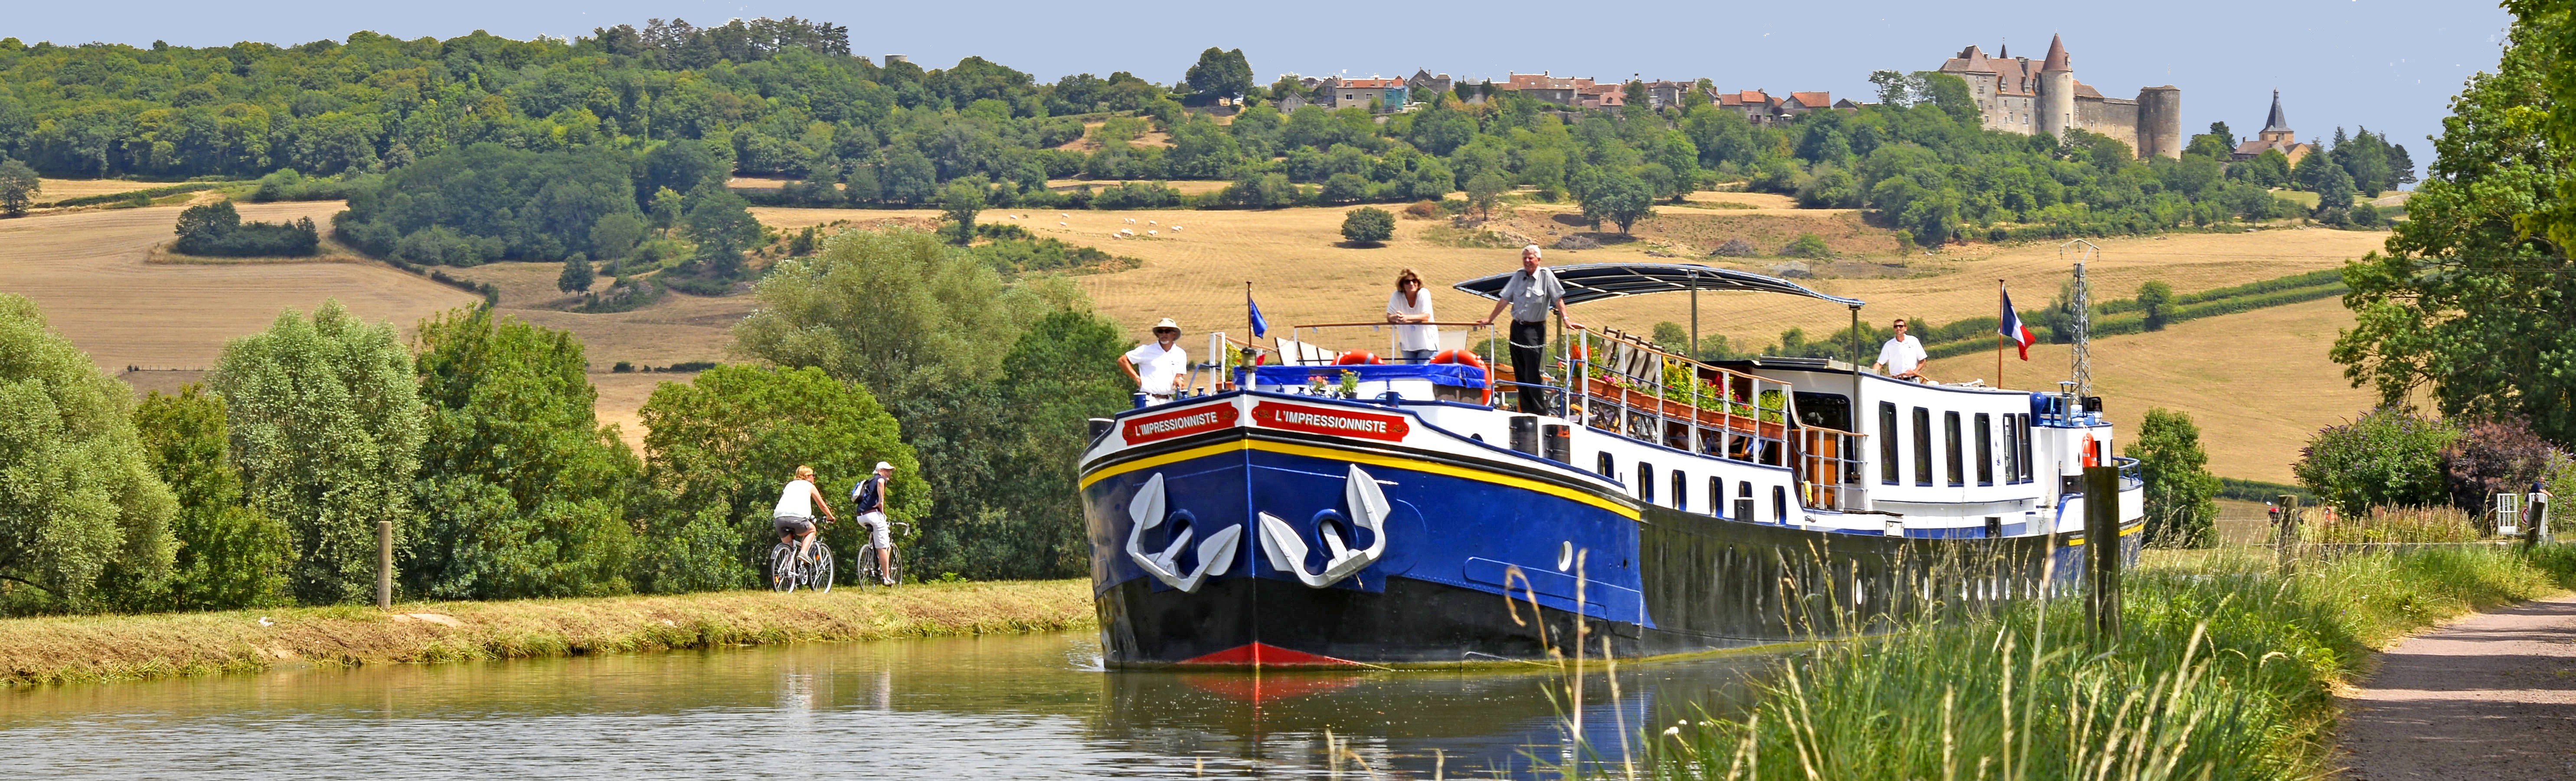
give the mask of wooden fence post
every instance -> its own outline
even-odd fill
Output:
[[[2088,583],[2087,612],[2097,640],[2116,641],[2120,634],[2120,612],[2121,568],[2124,562],[2120,532],[2119,469],[2110,465],[2083,469]]]
[[[389,610],[391,606],[393,563],[392,524],[391,520],[380,520],[378,527],[378,570],[376,602],[380,610]]]
[[[2276,568],[2279,575],[2286,576],[2293,572],[2300,535],[2300,518],[2302,510],[2298,496],[2294,494],[2279,495],[2280,518],[2276,521]]]

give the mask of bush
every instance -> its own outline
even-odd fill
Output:
[[[2459,427],[2458,435],[2442,453],[2442,459],[2451,505],[2485,520],[2496,493],[2525,493],[2548,472],[2559,452],[2531,431],[2524,420],[2507,418],[2473,421]]]
[[[1341,227],[1341,233],[1348,241],[1360,244],[1373,245],[1383,243],[1393,237],[1395,226],[1393,214],[1370,206],[1349,211]]]
[[[173,397],[154,391],[133,415],[152,469],[176,496],[179,509],[171,527],[179,549],[166,588],[128,593],[115,600],[119,608],[132,611],[219,610],[271,605],[286,600],[286,577],[292,554],[289,531],[281,521],[244,505],[241,482],[231,459],[227,413],[222,399],[191,383]]]
[[[1739,237],[1730,239],[1720,245],[1709,254],[1713,256],[1724,257],[1750,257],[1758,254],[1758,250],[1749,242]]]
[[[1403,212],[1406,217],[1414,219],[1431,219],[1441,215],[1442,209],[1440,202],[1426,199],[1408,205]]]
[[[344,178],[339,176],[310,178],[303,177],[293,168],[278,170],[260,178],[256,189],[248,200],[255,202],[344,200],[359,192],[373,188],[381,182],[382,176],[377,174],[360,174]]]
[[[2145,483],[2145,544],[2169,547],[2203,547],[2215,542],[2213,528],[2218,509],[2214,500],[2220,481],[2206,469],[2207,455],[2200,444],[2200,431],[2187,414],[2156,408],[2148,411],[2136,437],[2124,449],[2124,455],[2138,460]]]
[[[2356,516],[2378,506],[2422,506],[2440,504],[2449,499],[2443,455],[2458,433],[2446,423],[2397,408],[2382,406],[2347,424],[2326,427],[2313,436],[2293,470],[2300,482],[2345,516]]]
[[[235,207],[228,200],[187,208],[181,214],[175,230],[178,237],[174,248],[179,252],[192,255],[226,257],[309,256],[318,251],[318,230],[308,217],[293,223],[242,222]]]
[[[1801,235],[1781,249],[1780,256],[1787,257],[1820,259],[1833,257],[1834,253],[1821,237],[1811,233]]]

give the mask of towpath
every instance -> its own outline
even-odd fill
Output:
[[[2576,595],[2563,595],[2474,616],[2407,640],[2384,655],[2380,669],[2344,701],[2347,713],[2341,736],[2348,781],[2401,781],[2407,779],[2576,779]]]

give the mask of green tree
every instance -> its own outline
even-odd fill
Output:
[[[1237,96],[1250,93],[1256,86],[1254,73],[1241,49],[1226,51],[1213,46],[1201,53],[1197,61],[1185,72],[1185,84],[1197,95],[1208,98]]]
[[[2576,268],[2553,233],[2565,209],[2571,157],[2547,128],[2525,121],[2530,106],[2550,105],[2548,74],[2558,65],[2546,41],[2537,41],[2527,25],[2515,30],[2495,72],[2470,76],[2434,144],[2436,158],[2407,205],[2407,220],[2396,223],[2386,249],[2345,265],[2346,302],[2358,322],[2338,338],[2330,354],[2354,385],[2374,387],[2385,405],[2402,404],[2427,389],[2441,413],[2454,418],[2524,418],[2543,437],[2563,447],[2576,443],[2576,376],[2562,370],[2576,354],[2576,334],[2562,325],[2576,320]]]
[[[1781,250],[1780,255],[1784,257],[1815,258],[1829,258],[1833,256],[1832,250],[1820,236],[1812,233],[1806,233],[1800,235]]]
[[[477,599],[600,595],[624,592],[636,544],[626,520],[627,494],[640,467],[613,427],[600,427],[594,414],[596,393],[587,378],[583,345],[569,332],[541,328],[479,308],[447,312],[420,323],[419,396],[428,410],[417,492],[425,521],[406,549],[402,570],[408,592],[425,597]]]
[[[1005,372],[986,394],[973,395],[991,406],[975,406],[986,425],[978,427],[946,426],[949,431],[964,429],[975,436],[944,438],[932,446],[951,450],[967,444],[985,451],[977,464],[989,464],[990,474],[976,474],[971,490],[976,503],[945,499],[938,517],[959,519],[925,530],[916,562],[977,578],[1054,578],[1078,576],[1088,570],[1090,551],[1083,529],[1077,455],[1091,444],[1086,421],[1126,408],[1132,387],[1115,367],[1115,358],[1128,347],[1115,324],[1079,309],[1059,309],[1028,327],[1004,360]],[[970,460],[947,456],[946,463]]]
[[[16,159],[0,158],[0,215],[14,217],[23,215],[32,205],[32,197],[41,190],[41,181],[35,171]]]
[[[917,231],[848,232],[813,258],[779,262],[754,290],[757,309],[734,327],[737,353],[784,366],[815,366],[838,378],[862,383],[892,406],[930,388],[990,380],[1000,372],[1002,358],[1019,332],[1050,308],[1045,297],[1025,287],[1007,287],[997,272],[967,254],[944,247],[935,236]]]
[[[613,261],[626,257],[645,236],[646,224],[636,213],[618,212],[601,217],[588,232],[594,260]]]
[[[777,542],[770,515],[781,489],[800,464],[812,467],[825,494],[837,498],[881,460],[897,467],[888,489],[888,518],[906,523],[922,520],[931,502],[913,449],[901,440],[897,422],[865,387],[832,378],[820,370],[728,365],[701,372],[689,383],[662,383],[639,412],[648,430],[644,473],[657,511],[646,515],[645,546],[637,568],[642,587],[661,593],[744,587],[754,584],[768,549]],[[852,556],[862,543],[860,526],[844,515],[841,523],[826,525],[822,536],[843,558],[839,571],[854,572]]]
[[[752,248],[761,237],[761,225],[748,213],[748,202],[727,188],[709,186],[691,194],[686,212],[690,239],[698,249],[691,262],[698,263],[707,275],[717,280],[731,280],[740,276],[744,269],[743,253]]]
[[[1340,230],[1342,236],[1350,243],[1375,246],[1389,240],[1394,236],[1395,222],[1392,213],[1373,207],[1362,207],[1348,212]]]
[[[0,579],[40,590],[55,607],[89,608],[101,597],[150,592],[168,575],[176,546],[169,526],[176,509],[171,492],[152,472],[134,424],[131,390],[108,376],[68,340],[50,331],[35,304],[20,295],[0,292],[0,487]]]
[[[1643,81],[1631,80],[1624,85],[1622,97],[1625,104],[1634,107],[1635,111],[1642,112],[1652,110],[1651,96]]]
[[[557,286],[560,291],[568,293],[579,293],[587,291],[595,280],[595,272],[589,258],[582,254],[576,253],[566,257],[558,277]]]
[[[983,190],[969,182],[952,182],[941,192],[940,207],[944,220],[954,227],[942,228],[956,244],[963,246],[971,243],[975,235],[975,219],[985,206],[985,199]]]
[[[267,331],[231,340],[207,380],[229,408],[234,457],[243,477],[249,505],[284,523],[291,533],[296,556],[288,587],[301,603],[320,604],[368,601],[374,592],[378,521],[394,521],[396,548],[408,547],[419,526],[411,489],[425,432],[412,359],[389,324],[367,325],[335,300],[326,302],[309,318],[285,310]]]
[[[2148,410],[2136,438],[2124,447],[2123,454],[2137,460],[2145,484],[2146,544],[2167,547],[2204,547],[2215,542],[2213,528],[2218,508],[2214,500],[2221,481],[2206,469],[2207,455],[2200,442],[2200,432],[2188,414],[2157,408]]]
[[[686,199],[680,193],[664,187],[653,194],[650,204],[649,223],[653,229],[667,232],[679,226],[684,215]]]
[[[152,469],[174,494],[179,508],[171,524],[178,549],[167,588],[144,593],[130,593],[118,600],[120,608],[132,610],[223,610],[277,604],[287,599],[286,586],[293,551],[289,532],[283,523],[244,504],[241,480],[231,460],[226,407],[221,398],[191,383],[174,396],[153,392],[138,407],[133,418]]]
[[[2160,280],[2151,280],[2141,285],[2134,300],[2142,315],[2145,331],[2162,331],[2171,317],[2174,300],[2174,293],[2170,285]]]
[[[1466,182],[1465,189],[1469,204],[1478,210],[1481,215],[1490,218],[1493,209],[1499,202],[1501,194],[1509,190],[1509,184],[1503,177],[1493,173],[1482,173],[1471,178]]]
[[[1596,221],[1606,219],[1617,224],[1624,233],[1628,233],[1636,220],[1652,215],[1654,194],[1644,181],[1632,173],[1614,170],[1599,177],[1588,187],[1578,194],[1578,200],[1585,218]]]
[[[2446,423],[2394,407],[2382,407],[2370,411],[2350,423],[2326,427],[2311,438],[2292,470],[2303,485],[2347,516],[2358,517],[2372,506],[2422,507],[2440,505],[2447,500],[2443,454],[2458,432]]]

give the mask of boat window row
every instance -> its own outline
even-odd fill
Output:
[[[2001,461],[2003,484],[2024,484],[2032,481],[2034,472],[2030,414],[2010,413],[2001,415],[2001,452],[1998,460],[1995,416],[1991,413],[1974,413],[1972,429],[1963,426],[1963,414],[1954,410],[1941,412],[1940,439],[1940,484],[1963,488],[1969,479],[1968,446],[1973,441],[1975,485],[1992,486],[1997,484],[1996,465]],[[1898,433],[1901,420],[1910,423],[1902,439],[1911,444],[1911,483],[1922,488],[1936,485],[1935,444],[1932,409],[1913,406],[1902,419],[1897,404],[1882,401],[1878,408],[1880,477],[1882,485],[1902,485],[1906,466]]]
[[[1650,462],[1640,461],[1630,482],[1637,498],[1645,504],[1659,504],[1687,512],[1695,512],[1689,493],[1690,479],[1685,470],[1675,469],[1669,472],[1669,501],[1660,501],[1657,492],[1658,469]],[[1754,521],[1753,488],[1749,481],[1737,481],[1736,504],[1731,508],[1726,505],[1725,479],[1717,476],[1706,477],[1705,509],[1695,511],[1702,514],[1742,521]],[[1769,520],[1774,523],[1786,523],[1789,516],[1787,488],[1774,485],[1771,490],[1771,510]],[[1615,476],[1615,459],[1608,451],[1598,453],[1602,474]]]

